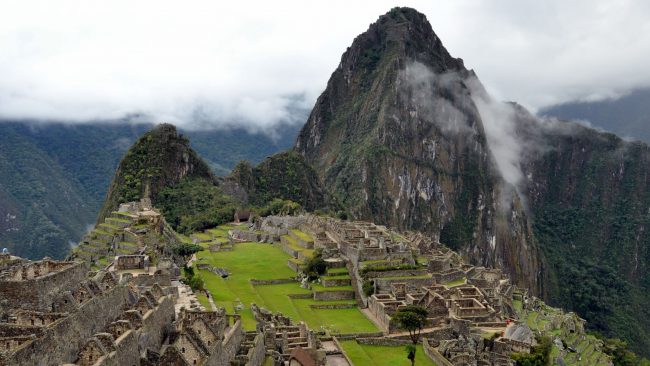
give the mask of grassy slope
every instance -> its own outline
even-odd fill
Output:
[[[250,310],[250,304],[255,303],[272,311],[279,311],[297,321],[304,320],[310,327],[317,329],[323,326],[334,332],[373,332],[378,330],[357,308],[347,309],[310,309],[311,304],[352,303],[348,301],[321,302],[310,299],[289,299],[288,294],[310,294],[310,290],[300,288],[298,283],[252,286],[250,279],[268,280],[273,279],[291,278],[296,275],[286,264],[290,257],[276,246],[254,243],[236,244],[233,251],[212,253],[205,251],[199,252],[196,256],[212,266],[224,268],[232,274],[228,279],[224,279],[210,272],[203,270],[199,271],[217,306],[223,306],[229,311],[234,311],[234,307],[241,301],[245,308],[241,313],[246,329],[254,329],[255,323]]]
[[[410,361],[406,357],[405,347],[399,346],[394,347],[390,346],[384,346],[364,345],[358,344],[354,339],[340,342],[348,356],[356,366],[389,366],[410,365]],[[419,366],[435,366],[436,364],[426,356],[421,345],[417,345],[416,360],[415,364]]]

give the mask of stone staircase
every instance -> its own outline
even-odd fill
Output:
[[[302,336],[300,330],[299,326],[289,325],[291,326],[281,326],[276,329],[276,341],[280,342],[284,344],[283,351],[282,355],[285,361],[288,361],[291,353],[297,347],[308,348],[308,341],[306,337]],[[286,344],[285,341],[285,333],[286,335]]]

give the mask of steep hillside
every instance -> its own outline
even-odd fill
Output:
[[[12,130],[6,129],[0,135],[0,247],[8,247],[10,251],[18,255],[30,258],[40,258],[47,256],[54,258],[63,258],[71,245],[84,230],[88,222],[87,218],[94,215],[92,206],[87,204],[89,197],[76,179],[72,179],[59,164],[44,153],[30,141]]]
[[[69,250],[69,244],[78,242],[101,208],[108,188],[120,160],[132,144],[143,134],[154,126],[149,124],[132,124],[116,122],[74,124],[0,121],[0,158],[4,163],[0,178],[0,247],[7,247],[21,256],[37,259],[47,255],[54,258],[63,258]],[[284,124],[277,127],[273,138],[263,133],[255,133],[240,129],[180,131],[190,138],[192,147],[201,155],[216,174],[227,175],[239,160],[248,160],[255,164],[272,154],[291,147],[300,126],[293,124]],[[34,236],[36,232],[49,232],[48,239]],[[47,190],[47,194],[34,194],[43,189]],[[68,207],[77,207],[68,214]]]
[[[212,182],[214,177],[206,163],[200,159],[194,150],[190,148],[188,139],[178,133],[173,125],[167,124],[160,124],[139,138],[122,159],[107,193],[106,199],[98,217],[98,222],[102,222],[112,211],[116,210],[120,203],[134,201],[144,197],[151,198],[155,206],[160,191],[166,187],[173,186],[179,183],[185,178],[200,178]]]
[[[532,160],[526,166],[528,199],[533,213],[534,230],[545,258],[545,270],[550,276],[546,285],[547,297],[552,303],[576,311],[588,320],[591,327],[611,337],[621,337],[628,341],[636,351],[648,355],[650,350],[650,310],[646,307],[650,302],[650,205],[650,147],[642,143],[628,143],[611,134],[605,134],[572,124],[558,129],[544,129],[541,136],[547,152]]]
[[[465,69],[462,60],[451,57],[433,31],[425,16],[412,9],[396,8],[382,16],[364,33],[356,38],[343,56],[297,139],[295,149],[312,164],[332,194],[357,218],[368,219],[397,228],[423,230],[438,236],[442,242],[466,254],[473,262],[491,266],[498,264],[506,269],[518,283],[540,292],[540,264],[527,220],[515,190],[504,181],[495,168],[493,156],[488,146],[483,123],[473,99],[472,89],[482,89],[473,72]]]
[[[305,209],[311,211],[319,209],[324,210],[330,208],[336,208],[328,199],[326,192],[316,172],[305,160],[302,156],[292,151],[272,155],[254,167],[247,162],[243,161],[236,166],[224,184],[226,190],[243,201],[255,206],[264,206],[274,199],[290,200],[300,204]]]
[[[313,165],[329,191],[355,216],[402,229],[418,229],[432,234],[476,263],[505,268],[517,282],[545,297],[550,303],[578,311],[597,332],[626,339],[636,351],[647,355],[650,349],[648,311],[644,304],[649,304],[647,268],[650,249],[646,219],[650,210],[648,186],[648,147],[573,124],[538,120],[516,104],[493,103],[472,71],[466,70],[461,60],[450,56],[422,14],[411,9],[395,8],[378,20],[347,49],[297,139],[295,149]]]

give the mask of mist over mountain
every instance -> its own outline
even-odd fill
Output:
[[[67,255],[70,245],[76,244],[89,226],[94,223],[104,200],[111,180],[122,157],[139,136],[152,128],[151,124],[101,123],[71,124],[2,121],[0,125],[0,217],[0,248],[7,247],[13,252],[24,257],[37,259],[46,256],[59,259]],[[216,175],[226,175],[241,159],[256,163],[262,161],[265,157],[292,146],[300,125],[280,124],[272,133],[250,132],[244,128],[180,131],[190,137],[193,147],[198,151]]]
[[[180,130],[169,124],[142,124],[84,125],[0,123],[0,229],[0,241],[17,254],[29,257],[64,256],[70,243],[79,239],[86,225],[107,216],[121,203],[149,196],[177,229],[188,233],[231,218],[236,208],[269,212],[298,207],[357,220],[367,220],[402,231],[417,230],[457,251],[474,265],[503,268],[515,284],[555,305],[577,312],[594,332],[627,340],[635,351],[647,355],[650,351],[650,197],[650,147],[643,142],[631,141],[577,123],[537,117],[517,103],[499,102],[480,81],[480,76],[447,50],[424,14],[410,8],[395,8],[380,17],[346,49],[303,126],[293,117],[269,134],[241,128],[222,130]],[[645,92],[637,92],[616,101],[587,104],[569,104],[544,110],[541,114],[562,117],[577,116],[605,129],[626,126],[627,131],[642,131]],[[273,108],[263,102],[260,109],[245,112],[265,114]]]
[[[579,312],[597,332],[626,339],[640,353],[650,348],[647,308],[650,278],[647,268],[650,263],[650,235],[647,230],[650,184],[650,150],[646,144],[634,143],[573,123],[539,119],[517,104],[497,102],[488,94],[473,71],[465,69],[463,60],[451,57],[423,14],[407,8],[395,8],[372,24],[366,32],[357,37],[345,53],[299,135],[295,148],[312,164],[330,192],[353,216],[399,228],[424,231],[462,253],[473,263],[505,268],[515,281],[557,305]]]
[[[635,139],[650,143],[650,89],[638,89],[619,97],[595,101],[583,101],[569,102],[544,108],[539,111],[538,115],[554,117],[566,120],[576,120],[585,121],[594,126],[614,133],[625,138]]]

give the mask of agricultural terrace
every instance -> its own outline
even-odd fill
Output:
[[[407,353],[404,346],[390,346],[366,345],[357,343],[356,340],[339,341],[343,349],[355,366],[393,366],[410,365],[410,361],[407,358]],[[417,345],[416,360],[415,365],[420,366],[436,366],[436,364],[425,354],[421,345]]]
[[[255,329],[256,324],[250,309],[251,302],[274,312],[279,312],[291,318],[294,322],[305,321],[309,327],[317,331],[322,330],[332,333],[348,333],[377,332],[378,328],[359,310],[354,300],[319,301],[313,300],[312,291],[351,290],[351,287],[322,288],[322,286],[315,285],[313,290],[301,288],[298,281],[288,281],[295,277],[296,273],[286,265],[291,257],[277,245],[257,243],[239,243],[234,245],[232,251],[211,252],[207,249],[197,253],[197,263],[206,263],[214,267],[226,269],[231,275],[225,279],[209,270],[197,270],[205,283],[205,287],[211,294],[216,305],[241,315],[245,329],[251,330]],[[211,231],[212,240],[218,240],[227,234],[228,227],[220,227]],[[286,283],[257,285],[251,283],[251,279],[260,280],[286,280]],[[318,306],[345,304],[348,308],[333,309],[317,308]],[[332,270],[331,276],[340,276],[340,270]]]

